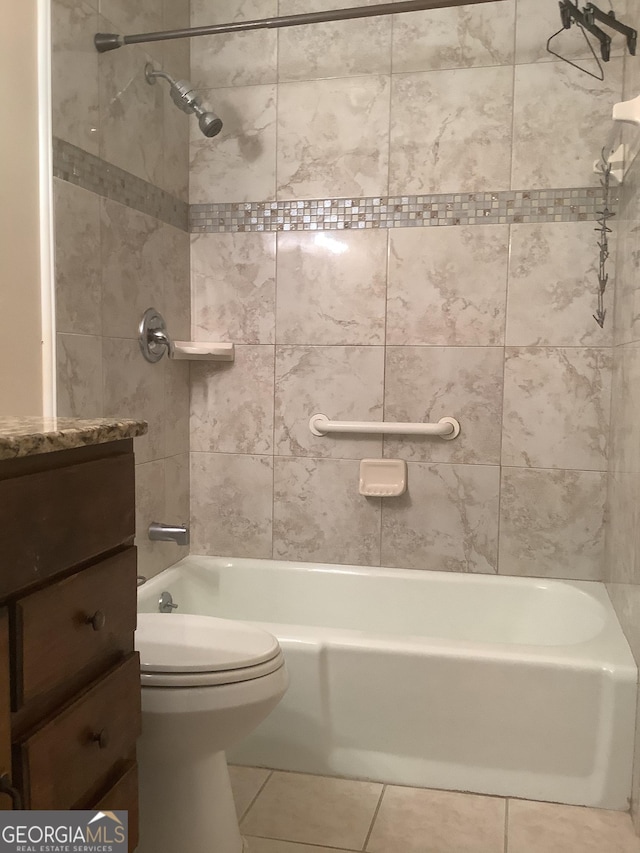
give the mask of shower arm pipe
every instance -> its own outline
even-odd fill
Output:
[[[106,52],[130,44],[137,44],[253,30],[289,27],[328,22],[371,17],[415,11],[422,11],[481,4],[495,0],[398,0],[398,2],[306,13],[247,21],[233,22],[199,27],[129,35],[120,35],[112,33],[97,33],[94,39],[96,49],[100,52]]]
[[[325,414],[317,413],[310,418],[309,429],[315,436],[322,436],[332,433],[366,434],[381,435],[411,435],[415,436],[426,435],[436,436],[446,440],[456,439],[460,433],[460,423],[452,417],[443,417],[436,423],[361,422],[331,421]]]

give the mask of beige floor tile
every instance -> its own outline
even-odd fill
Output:
[[[505,801],[501,799],[453,792],[426,790],[389,786],[385,791],[366,850],[372,853],[457,853],[504,853]]]
[[[236,810],[239,820],[243,817],[251,803],[270,774],[270,770],[266,769],[240,766],[229,766],[229,772]]]
[[[250,809],[242,824],[242,830],[244,834],[296,842],[357,850],[361,850],[366,839],[382,789],[380,784],[314,776],[303,774],[274,772]]]
[[[640,840],[634,833],[630,817],[626,813],[561,805],[514,800],[510,800],[508,814],[508,853],[640,853]]]
[[[342,849],[321,847],[278,840],[253,837],[244,835],[248,848],[247,853],[356,853],[356,851],[349,851]]]

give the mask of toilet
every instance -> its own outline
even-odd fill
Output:
[[[142,735],[138,743],[140,806],[140,841],[136,853],[240,853],[245,849],[237,821],[226,760],[225,751],[253,731],[278,703],[288,687],[288,674],[277,638],[254,626],[226,619],[186,614],[139,613],[135,645],[140,654],[142,694]]]

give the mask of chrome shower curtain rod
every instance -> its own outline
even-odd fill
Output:
[[[116,49],[128,44],[136,44],[227,33],[263,29],[279,28],[378,16],[415,11],[420,11],[480,4],[494,0],[398,0],[398,2],[333,10],[222,24],[200,27],[130,35],[120,35],[112,33],[97,33],[94,39],[95,46],[100,53]]]

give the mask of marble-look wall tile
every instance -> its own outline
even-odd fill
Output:
[[[620,189],[620,202],[617,216],[612,226],[614,231],[616,253],[615,308],[613,321],[615,346],[640,339],[640,291],[636,285],[640,274],[640,157],[636,157],[626,174],[623,185]]]
[[[382,544],[381,561],[383,565],[426,570],[493,573],[497,571],[499,485],[500,471],[498,466],[408,463],[408,491],[399,498],[384,499],[382,510]]]
[[[640,585],[636,583],[608,583],[607,588],[621,623],[625,631],[625,635],[636,660],[640,658]],[[640,780],[634,779],[634,789],[638,786]],[[634,792],[634,798],[638,794]]]
[[[538,0],[517,0],[516,33],[516,63],[522,64],[538,62],[559,61],[546,50],[547,39],[562,28],[558,3],[553,2],[543,3]],[[572,61],[589,59],[589,62],[578,62],[582,66],[597,73],[597,65],[593,60],[591,51],[583,35],[577,26],[573,26],[570,31],[563,32],[552,44],[554,50]],[[626,43],[623,37],[611,30],[605,29],[613,38],[611,52],[613,56],[621,56],[626,49]],[[624,20],[626,16],[626,0],[611,0],[605,5],[606,11],[613,10]]]
[[[395,347],[387,347],[384,420],[399,422],[436,422],[444,416],[455,417],[461,424],[461,433],[457,439],[449,441],[433,436],[422,436],[406,438],[385,437],[384,456],[417,461],[475,463],[495,466],[500,460],[500,429],[502,404],[503,348],[494,347]]]
[[[101,299],[100,201],[97,195],[63,181],[54,178],[55,265],[56,331],[79,334],[98,335],[102,333]]]
[[[212,364],[207,362],[194,362],[191,369],[191,450],[196,451],[255,454],[269,454],[273,452],[274,366],[274,346],[249,346],[236,346],[236,357],[233,363]]]
[[[115,25],[115,29],[109,29],[108,32],[117,32],[125,34],[145,32],[154,32],[162,29],[163,15],[163,0],[137,0],[133,2],[129,0],[99,0],[99,13]]]
[[[164,307],[164,316],[173,340],[191,340],[190,244],[190,234],[167,224],[161,224],[160,229],[161,246],[160,253],[163,273],[153,298],[158,301],[163,297]]]
[[[511,155],[511,137],[507,129],[511,127],[513,83],[513,69],[508,67],[495,67],[394,75],[392,83],[391,133],[389,188],[390,194],[468,192],[509,189],[509,167]]]
[[[636,835],[640,835],[640,738],[637,736],[640,731],[640,687],[636,699],[636,734],[634,754],[634,761],[632,778],[631,803],[631,816],[633,825]],[[638,612],[637,608],[638,600],[638,586],[634,586],[633,593],[630,593],[626,600],[628,606],[634,600],[635,607],[631,608],[636,619],[635,624],[638,624],[637,616]],[[625,621],[622,621],[623,626],[629,624]],[[636,654],[634,659],[638,660],[638,655]]]
[[[638,433],[638,426],[640,414],[640,347],[635,343],[614,348],[614,362],[611,419],[611,441],[608,484],[608,519],[606,541],[606,581],[617,586],[617,597],[614,601],[617,613],[627,637],[636,635],[635,624],[628,619],[628,610],[623,604],[632,584],[637,584],[640,579],[640,528],[638,524],[638,515],[640,504],[640,443]],[[640,643],[632,648],[637,660],[640,647]]]
[[[512,189],[535,189],[555,187],[594,186],[600,182],[593,172],[594,153],[599,151],[603,143],[603,131],[610,125],[612,105],[620,99],[622,88],[622,60],[612,59],[607,65],[606,80],[601,82],[592,79],[562,62],[555,62],[517,66],[515,73]]]
[[[175,523],[190,526],[190,463],[189,452],[178,455],[168,457],[164,460],[165,468],[165,508],[164,517],[165,523]],[[167,552],[167,565],[171,565],[189,554],[190,547],[178,545],[174,543],[165,543],[168,545]]]
[[[194,4],[195,0],[161,0],[162,5],[163,27],[168,28],[187,28],[191,26],[191,8]],[[189,43],[188,39],[183,40],[176,40],[184,43]]]
[[[153,577],[176,560],[168,561],[169,543],[150,540],[148,534],[149,525],[153,522],[164,523],[168,521],[165,515],[165,461],[161,459],[136,465],[135,473],[136,481],[136,536],[135,541],[138,551],[138,574],[148,578]]]
[[[160,84],[148,85],[145,76],[145,67],[152,57],[137,45],[132,45],[123,49],[105,53],[100,56],[99,79],[100,117],[100,157],[117,166],[157,186],[162,184],[164,169],[163,140],[164,108],[174,109],[166,100],[167,96],[166,87]],[[100,18],[100,26],[105,32],[115,32],[109,21]],[[160,62],[156,60],[154,67],[160,67]]]
[[[506,466],[541,468],[555,468],[603,471],[607,469],[607,454],[611,381],[611,357],[608,349],[574,348],[532,348],[507,348],[505,364],[504,413],[502,453],[502,464]]]
[[[357,459],[381,455],[382,442],[380,437],[337,435],[315,437],[309,429],[309,419],[313,414],[323,413],[333,420],[382,421],[384,362],[384,347],[293,347],[277,346],[276,350],[275,391],[275,452],[284,456],[307,456]]]
[[[606,472],[593,471],[541,470],[505,467],[502,472],[499,566],[500,574],[591,580],[602,580],[604,571],[605,538],[604,519],[607,485]]]
[[[371,74],[389,74],[391,70],[391,40],[392,22],[389,16],[376,17],[282,29],[279,33],[279,81],[311,80],[334,77],[344,77]],[[279,0],[279,15],[291,15],[344,8],[342,0]],[[373,5],[377,0],[358,0],[350,6]]]
[[[640,444],[638,433],[638,425],[640,421],[640,343],[635,343],[613,348],[613,376],[611,416],[611,441],[609,471],[615,476],[619,474],[640,474]]]
[[[164,375],[165,444],[165,450],[164,455],[168,457],[189,452],[190,430],[190,371],[189,362],[175,361],[169,361],[165,364]]]
[[[509,248],[509,228],[505,224],[482,227],[453,227],[433,229],[396,229],[389,232],[389,278],[386,340],[388,344],[471,346],[503,345],[504,334],[507,268]]]
[[[192,118],[175,109],[165,100],[164,116],[163,177],[162,187],[180,199],[188,202],[189,184],[189,129]],[[190,63],[192,39],[179,39],[160,43],[162,50],[162,67],[176,79],[192,79]],[[188,28],[190,24],[190,0],[162,0],[162,27],[166,30],[171,29]],[[165,85],[165,99],[169,97],[168,91]]]
[[[207,88],[218,88],[232,86],[243,86],[276,82],[278,58],[278,30],[265,29],[254,31],[222,34],[194,39],[192,43],[192,76],[194,85]],[[278,0],[216,0],[215,4],[207,0],[191,0],[191,18],[193,27],[274,17],[278,14]]]
[[[518,224],[511,226],[511,238],[506,343],[515,346],[610,346],[612,337],[610,321],[602,330],[592,317],[597,305],[598,277],[598,238],[593,222],[575,223],[558,223]],[[610,317],[612,313],[614,272],[611,266],[611,285],[605,293],[605,306]]]
[[[103,416],[102,369],[102,341],[100,337],[58,333],[56,337],[57,351],[57,414],[62,417],[94,418]]]
[[[137,339],[139,323],[145,310],[152,305],[164,314],[164,283],[165,267],[164,239],[169,228],[151,217],[108,199],[101,199],[102,253],[102,312],[103,332],[105,336]]]
[[[640,90],[640,65],[633,56],[629,55],[625,49],[624,62],[623,101],[635,98]],[[627,158],[627,163],[631,163],[637,156],[640,151],[640,137],[633,126],[624,126],[622,137],[628,145]],[[637,30],[640,30],[640,7],[632,0],[627,0],[622,19]],[[616,0],[617,4],[625,0]]]
[[[506,2],[496,2],[450,9],[436,9],[402,14],[394,17],[393,26],[393,72],[397,73],[484,66],[509,65],[513,64],[515,14],[516,0]]]
[[[192,529],[191,552],[197,554],[243,557],[270,558],[272,553],[273,457],[212,453],[191,453],[191,523]]]
[[[103,342],[103,375],[104,417],[117,416],[145,419],[149,425],[148,434],[135,440],[136,462],[141,463],[162,459],[165,454],[165,431],[166,415],[164,401],[164,382],[165,360],[155,364],[147,363],[142,356],[137,340],[104,337]]]
[[[136,465],[136,536],[135,543],[138,549],[138,573],[149,579],[189,554],[189,546],[180,546],[172,542],[150,541],[148,534],[149,527],[152,522],[183,524],[189,525],[189,454],[182,455]]]
[[[361,77],[281,84],[278,88],[278,147],[277,154],[278,198],[283,199],[359,195],[370,196],[386,192],[388,171],[389,115],[389,76],[368,75]]]
[[[190,126],[195,119],[172,107],[169,101],[168,89],[165,84],[165,102],[163,106],[163,155],[162,188],[185,202],[189,201],[189,160]],[[162,67],[176,79],[190,79],[189,40],[177,40],[164,43]]]
[[[281,344],[350,345],[376,345],[385,343],[385,306],[387,251],[387,232],[383,230],[309,233],[297,232],[278,235],[277,252],[277,341]]]
[[[290,458],[274,457],[274,483],[273,558],[305,561],[365,565],[380,565],[380,499],[365,498],[358,493],[359,473],[359,461],[309,458]]]
[[[51,64],[52,112],[53,135],[94,154],[99,154],[99,116],[98,55],[93,44],[93,38],[98,28],[98,16],[95,8],[88,3],[76,0],[51,0],[52,51]]]
[[[211,234],[191,235],[191,262],[194,338],[201,340],[219,340],[245,344],[269,344],[275,342],[275,260],[276,238],[274,234],[239,233],[235,234]]]
[[[640,547],[638,523],[638,508],[640,500],[640,476],[636,473],[613,473],[610,469],[608,479],[606,542],[606,569],[605,578],[610,584],[627,585],[637,582],[636,567],[640,565]],[[622,628],[628,632],[628,623],[621,619]]]
[[[194,204],[210,202],[213,198],[217,202],[266,201],[275,199],[276,119],[276,85],[258,85],[214,90],[211,94],[211,106],[224,123],[221,133],[213,139],[203,137],[196,122],[191,122],[190,202]]]

